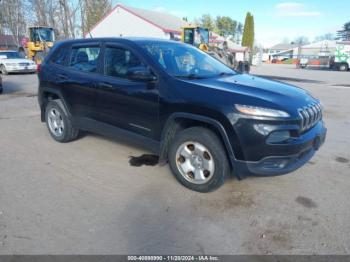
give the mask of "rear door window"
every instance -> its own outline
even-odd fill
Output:
[[[85,72],[97,72],[97,66],[99,58],[100,52],[100,47],[95,46],[93,47],[73,47],[72,50],[70,60],[70,67]]]
[[[145,68],[146,66],[141,62],[137,56],[133,54],[130,50],[120,47],[106,47],[105,52],[104,74],[109,76],[128,79],[128,72],[132,69]]]
[[[60,65],[64,65],[66,61],[68,55],[68,51],[66,47],[60,47],[53,55],[52,60],[51,58],[52,63],[54,63]]]

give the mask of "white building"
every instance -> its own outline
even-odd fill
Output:
[[[189,24],[180,18],[179,18],[168,13],[154,11],[117,4],[114,8],[91,29],[84,37],[152,37],[166,39],[181,40],[181,28]],[[221,46],[225,41],[228,46],[228,51],[232,53],[236,61],[244,61],[249,51],[249,49],[236,44],[231,41],[224,38],[213,32],[211,32],[209,41],[211,46]]]
[[[334,54],[336,47],[336,41],[332,40],[324,40],[318,42],[299,46],[296,44],[279,44],[274,46],[270,48],[269,53],[270,59],[276,59],[293,58],[304,57],[309,58],[328,57]]]
[[[179,39],[181,34],[181,28],[187,24],[184,20],[170,14],[126,6],[125,5],[117,4],[109,14],[108,14],[87,33],[84,37],[121,37],[125,36],[148,37],[153,37],[167,39]]]
[[[268,54],[269,60],[271,60],[275,58],[278,59],[289,58],[293,58],[293,52],[294,48],[296,48],[299,46],[296,44],[285,44],[281,43],[283,44],[278,44],[273,46],[269,49]]]

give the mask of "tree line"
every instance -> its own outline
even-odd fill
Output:
[[[227,16],[218,16],[215,18],[213,17],[209,14],[203,14],[201,17],[194,19],[194,24],[207,28],[211,31],[216,33],[224,37],[229,38],[235,42],[240,44],[242,36],[243,32],[243,24]]]
[[[57,39],[66,39],[79,37],[83,34],[87,33],[103,16],[111,10],[111,0],[78,0],[74,1],[70,0],[0,0],[0,34],[4,34],[13,35],[15,43],[18,45],[21,38],[27,34],[26,30],[28,26],[46,26],[53,27],[56,31],[56,35]]]
[[[27,27],[35,25],[53,27],[56,31],[56,35],[57,39],[66,39],[80,37],[88,33],[97,22],[111,10],[111,0],[11,0],[0,0],[0,34],[6,34],[13,35],[15,43],[18,45],[22,37],[27,35]],[[253,16],[248,12],[245,25],[227,16],[218,16],[215,18],[208,14],[204,14],[199,18],[194,20],[195,24],[205,27],[214,32],[239,44],[240,44],[243,38],[245,46],[253,47],[254,39],[254,25]]]
[[[235,20],[228,16],[218,16],[215,18],[209,14],[205,14],[198,18],[194,20],[194,24],[207,28],[211,31],[216,33],[238,44],[242,44],[243,46],[250,47],[252,50],[254,43],[254,18],[252,14],[248,11],[245,21],[244,26],[242,23]]]
[[[344,24],[342,29],[338,31],[337,32],[337,38],[345,41],[350,41],[350,21],[349,21]]]

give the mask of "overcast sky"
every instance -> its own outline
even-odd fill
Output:
[[[238,1],[234,0],[167,0],[113,0],[114,4],[120,2],[126,5],[170,13],[180,17],[188,17],[190,20],[203,14],[208,13],[213,16],[222,15],[229,16],[238,21],[244,22],[246,12],[249,11],[254,15],[256,27],[256,41],[266,47],[273,45],[280,42],[287,37],[290,40],[302,35],[308,37],[311,41],[316,36],[328,33],[334,33],[341,28],[344,23],[350,20],[350,0],[315,0],[293,1],[263,0],[242,0]]]

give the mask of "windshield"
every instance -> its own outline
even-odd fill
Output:
[[[22,58],[19,54],[18,52],[0,52],[0,59],[15,59]]]
[[[197,47],[201,44],[208,44],[209,42],[209,31],[203,28],[197,28],[196,31],[195,38],[195,42],[198,46]]]
[[[54,40],[54,33],[52,28],[31,28],[30,31],[30,35],[31,41],[36,42],[43,42],[41,41],[48,42],[53,42]]]
[[[169,74],[176,77],[199,78],[208,78],[235,74],[235,71],[223,64],[209,55],[190,45],[180,43],[162,42],[143,42],[141,45],[162,68]]]

